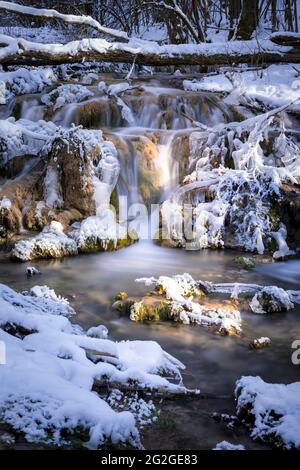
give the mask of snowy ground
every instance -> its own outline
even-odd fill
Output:
[[[289,65],[275,64],[263,69],[256,69],[248,71],[247,68],[240,67],[240,69],[221,68],[218,73],[206,76],[200,81],[195,80],[193,81],[187,80],[183,82],[185,90],[216,92],[222,92],[228,94],[225,102],[232,104],[252,104],[255,110],[255,103],[262,104],[267,110],[294,103],[289,109],[295,112],[300,112],[300,71],[297,66]]]
[[[105,401],[92,391],[93,383],[110,382],[122,388],[130,383],[142,388],[165,390],[165,392],[184,393],[186,389],[181,384],[180,370],[185,366],[165,352],[155,342],[127,341],[116,343],[106,338],[107,332],[104,328],[92,329],[86,333],[67,318],[76,314],[66,299],[56,295],[54,291],[44,286],[36,286],[28,292],[20,294],[1,284],[0,289],[0,338],[5,347],[5,362],[0,368],[0,420],[10,424],[15,431],[24,433],[28,442],[44,442],[49,444],[62,445],[79,432],[85,430],[89,436],[87,447],[96,448],[108,439],[114,443],[123,442],[135,447],[140,447],[138,427],[151,422],[151,416],[154,410],[152,403],[147,403],[137,397],[127,398],[127,411],[113,411],[112,406],[124,396],[118,390]],[[163,377],[164,373],[177,379],[178,384]]]

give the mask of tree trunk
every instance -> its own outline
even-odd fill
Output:
[[[259,10],[258,5],[258,0],[242,0],[242,8],[237,28],[236,38],[246,40],[251,39],[253,32],[256,30],[258,23]]]
[[[275,32],[277,29],[277,0],[272,0],[271,8],[272,26],[272,32]]]
[[[230,41],[234,36],[235,32],[238,21],[241,11],[241,0],[229,0],[229,14],[230,26],[230,30],[228,38]]]

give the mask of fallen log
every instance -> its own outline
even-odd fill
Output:
[[[55,21],[59,20],[65,23],[70,24],[90,27],[99,33],[110,36],[121,41],[127,42],[129,39],[126,32],[104,27],[92,17],[88,16],[71,15],[63,14],[53,9],[46,9],[30,7],[6,1],[0,1],[0,10],[22,16],[26,16],[33,17],[40,20]]]
[[[300,33],[286,32],[275,32],[277,33],[273,33],[270,37],[270,40],[274,43],[278,45],[300,47]]]
[[[144,41],[137,39],[131,39],[128,43],[114,42],[109,42],[104,39],[96,38],[89,38],[70,42],[66,44],[43,44],[0,34],[0,63],[10,65],[54,65],[90,61],[132,63],[134,59],[136,64],[153,66],[186,65],[210,66],[219,65],[226,65],[242,63],[270,63],[289,62],[296,63],[300,61],[300,52],[289,47],[277,46],[269,40],[263,41],[259,44],[255,40],[245,41],[233,41],[226,43],[163,45],[150,41]]]

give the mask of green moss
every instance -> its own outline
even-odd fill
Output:
[[[167,321],[171,319],[171,307],[170,303],[166,302],[161,302],[157,308],[156,306],[156,311],[158,316],[161,321]]]
[[[114,208],[116,212],[117,216],[119,216],[119,198],[118,193],[116,188],[115,187],[111,195],[110,202],[110,203]]]
[[[158,415],[158,419],[157,419],[156,423],[160,428],[165,430],[167,431],[174,430],[177,426],[177,425],[176,421],[172,418],[168,416],[160,415]]]
[[[116,308],[117,312],[122,316],[129,316],[130,314],[131,308],[134,303],[134,301],[132,300],[126,300],[124,301],[117,301]]]
[[[86,238],[84,243],[80,247],[80,252],[85,253],[92,253],[104,251],[114,251],[129,246],[133,243],[137,241],[137,236],[135,233],[131,233],[129,238],[129,236],[123,239],[113,240],[104,240],[99,238],[95,236],[91,236]]]
[[[115,295],[114,300],[117,301],[121,301],[125,300],[128,296],[129,295],[125,292],[119,292]]]
[[[130,310],[131,320],[138,322],[148,322],[167,321],[171,319],[171,305],[168,301],[164,302],[148,304],[141,301],[132,303]]]
[[[244,257],[243,256],[235,258],[235,261],[238,265],[247,270],[253,269],[255,267],[255,263],[254,262],[251,258],[247,257]]]

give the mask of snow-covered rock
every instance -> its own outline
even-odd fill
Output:
[[[0,72],[0,104],[5,104],[11,99],[13,95],[20,95],[40,92],[47,86],[51,85],[57,81],[57,77],[52,68],[47,67],[29,68],[29,69],[21,67],[14,71],[4,72]]]
[[[263,287],[258,293],[257,291],[250,304],[250,308],[254,313],[261,314],[277,312],[290,310],[294,308],[294,305],[288,292],[281,288],[274,286]]]
[[[267,108],[276,108],[290,103],[299,98],[299,92],[298,73],[292,65],[288,64],[274,64],[262,70],[241,70],[233,73],[229,73],[221,69],[219,73],[212,75],[204,76],[200,81],[194,80],[195,81],[185,80],[183,83],[184,89],[192,91],[204,91],[229,93],[231,103],[236,104],[244,104],[244,100],[248,100],[248,104],[257,102],[262,104]],[[290,106],[293,111],[300,112],[299,101]]]
[[[59,86],[53,90],[49,93],[42,96],[41,101],[48,106],[53,106],[54,110],[61,108],[67,104],[74,103],[79,103],[88,99],[94,96],[93,92],[84,86],[79,84],[65,84]]]
[[[250,435],[255,439],[259,439],[268,442],[277,447],[288,449],[300,448],[300,382],[291,383],[287,385],[283,384],[278,384],[266,383],[259,377],[246,376],[238,380],[236,384],[235,394],[237,399],[237,413],[240,418],[246,420],[250,425],[252,430]]]
[[[213,450],[222,451],[237,451],[246,450],[244,446],[240,444],[234,444],[230,443],[227,441],[223,441],[219,443],[218,443]]]
[[[31,266],[28,266],[26,270],[26,273],[28,277],[29,277],[40,274],[42,273],[36,268]]]
[[[271,343],[271,342],[270,338],[266,337],[255,338],[250,344],[250,347],[254,349],[262,349],[268,347]]]
[[[103,209],[101,215],[89,217],[82,222],[79,227],[74,229],[69,235],[76,241],[79,251],[83,252],[110,251],[127,246],[136,241],[136,237],[132,237],[127,233],[127,228],[121,225],[116,222],[116,215],[111,208]]]
[[[144,285],[154,285],[155,293],[165,298],[167,302],[155,302],[151,309],[148,297],[144,299],[148,301],[135,302],[130,307],[130,317],[133,321],[156,320],[170,320],[185,324],[195,324],[212,329],[221,334],[237,335],[241,333],[241,316],[238,310],[221,305],[217,307],[204,304],[201,300],[205,294],[215,291],[213,285],[209,283],[201,281],[195,281],[188,273],[181,275],[176,275],[172,277],[162,276],[157,279],[153,278],[143,278],[135,280],[146,284]]]
[[[65,234],[63,230],[63,226],[58,222],[52,221],[50,225],[44,228],[42,232],[34,238],[17,242],[11,253],[11,258],[21,261],[25,261],[42,258],[60,258],[66,256],[72,256],[78,254],[78,250],[76,242]]]
[[[113,443],[123,443],[140,448],[139,435],[133,412],[115,412],[107,401],[103,400],[92,389],[94,383],[101,383],[102,378],[115,384],[135,383],[140,388],[150,388],[182,393],[186,390],[181,384],[180,370],[184,367],[180,362],[162,350],[157,343],[150,341],[124,341],[117,343],[108,340],[87,336],[80,326],[71,323],[67,317],[74,312],[67,302],[48,288],[42,287],[32,289],[36,295],[19,294],[4,285],[0,285],[0,340],[6,344],[7,362],[0,367],[0,420],[9,424],[16,431],[24,433],[26,439],[30,442],[45,442],[49,444],[62,445],[70,440],[77,432],[86,431],[89,435],[88,447],[96,448],[108,439]],[[93,351],[99,356],[96,363],[89,359],[87,351]],[[179,380],[179,385],[171,382],[162,374],[171,375]]]
[[[100,325],[98,326],[89,328],[87,331],[86,335],[92,337],[97,338],[107,338],[108,334],[108,330],[104,325]]]

